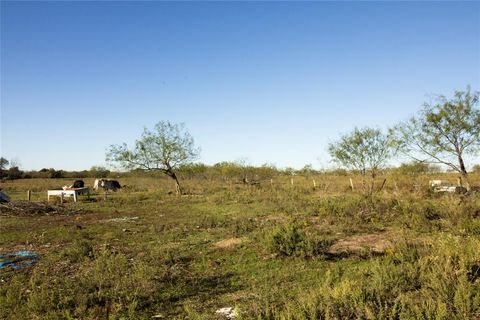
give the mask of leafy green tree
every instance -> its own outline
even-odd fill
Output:
[[[271,179],[276,175],[279,173],[279,172],[275,165],[270,163],[264,163],[259,167],[255,168],[256,175],[262,180]]]
[[[395,171],[403,175],[409,175],[413,176],[439,172],[441,170],[438,166],[423,162],[415,161],[414,162],[406,163],[402,163]]]
[[[179,167],[178,172],[182,174],[182,176],[185,176],[191,178],[195,178],[206,179],[207,177],[208,166],[204,164],[200,163],[190,163],[192,164],[183,165]]]
[[[90,176],[99,178],[100,177],[107,177],[110,173],[110,171],[104,167],[102,166],[92,166],[89,171]]]
[[[361,129],[355,128],[353,132],[343,135],[338,141],[329,144],[328,149],[330,155],[334,161],[342,167],[360,172],[363,177],[364,183],[367,173],[371,174],[372,183],[370,191],[373,191],[373,183],[379,169],[389,160],[393,153],[393,150],[390,143],[389,137],[380,130],[366,127]]]
[[[226,180],[231,179],[235,177],[239,177],[243,178],[243,169],[238,163],[225,161],[224,162],[220,162],[213,165],[213,169],[221,176],[223,180]]]
[[[466,91],[455,91],[453,98],[448,99],[444,96],[438,96],[434,103],[425,103],[417,116],[412,117],[408,120],[396,126],[392,131],[396,136],[396,141],[401,150],[415,160],[423,162],[442,164],[461,174],[466,182],[466,188],[471,189],[465,162],[465,156],[478,154],[480,147],[480,112],[478,105],[480,92],[472,92],[468,86]]]
[[[13,180],[17,179],[21,179],[23,176],[24,172],[20,170],[18,166],[13,166],[15,167],[10,167],[6,172],[7,179]]]
[[[62,170],[56,170],[53,168],[49,168],[48,171],[49,178],[56,179],[60,178],[64,178],[64,171]]]
[[[312,164],[306,164],[304,167],[296,171],[297,174],[302,175],[311,175],[317,173],[313,168]]]
[[[153,130],[149,130],[145,128],[140,138],[135,143],[134,149],[129,149],[126,143],[119,145],[111,145],[107,151],[106,161],[118,163],[125,169],[143,169],[147,171],[161,171],[174,180],[177,194],[182,194],[182,190],[177,176],[176,171],[180,166],[189,164],[199,156],[199,149],[194,147],[194,139],[187,131],[184,124],[175,124],[168,121],[160,121],[155,125]]]

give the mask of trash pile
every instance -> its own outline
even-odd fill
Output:
[[[0,271],[15,271],[24,269],[32,266],[38,262],[39,256],[37,253],[30,251],[19,251],[0,255]]]
[[[136,216],[130,217],[127,216],[125,217],[114,218],[105,220],[102,221],[109,222],[129,222],[134,221],[139,219],[140,218]]]
[[[231,320],[237,317],[238,315],[238,313],[235,308],[231,307],[226,307],[216,310],[216,314],[217,314],[221,315],[230,320]]]
[[[0,216],[24,216],[47,215],[45,216],[54,215],[63,215],[80,214],[86,213],[90,212],[84,209],[77,208],[70,206],[61,206],[46,203],[46,202],[13,201],[12,201],[5,203],[0,203]]]
[[[429,183],[431,189],[436,193],[449,193],[464,194],[468,191],[467,190],[466,188],[460,185],[456,186],[454,186],[447,180],[430,180]]]

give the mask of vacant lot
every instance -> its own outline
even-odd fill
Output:
[[[52,179],[30,179],[4,183],[0,186],[16,201],[25,201],[27,190],[32,190],[32,203],[20,202],[0,208],[0,253],[28,250],[41,254],[38,264],[19,271],[1,271],[0,276],[0,319],[226,319],[215,310],[226,307],[234,307],[239,319],[480,319],[480,195],[440,195],[429,192],[427,186],[428,177],[390,177],[380,192],[383,177],[378,179],[373,196],[363,196],[359,180],[354,178],[355,192],[350,191],[348,177],[331,175],[310,177],[276,177],[257,185],[245,185],[230,181],[191,180],[183,181],[188,194],[180,197],[170,194],[174,183],[162,178],[138,178],[118,179],[127,187],[103,200],[103,194],[94,194],[90,201],[43,204],[35,202],[46,201],[46,189],[68,184],[72,180]],[[474,184],[480,184],[480,177],[472,176]],[[453,182],[457,176],[444,175]],[[87,184],[92,185],[93,179],[86,179]]]

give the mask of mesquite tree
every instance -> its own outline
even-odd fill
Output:
[[[447,166],[461,174],[465,181],[468,190],[470,186],[465,160],[465,155],[476,155],[480,150],[480,125],[479,92],[472,92],[468,86],[466,91],[456,91],[453,98],[449,99],[444,96],[438,96],[434,103],[425,103],[417,116],[412,117],[408,120],[396,126],[392,131],[396,136],[396,140],[401,150],[412,158],[422,162],[442,164]]]
[[[329,144],[328,149],[330,155],[333,161],[346,168],[352,170],[356,170],[362,174],[364,183],[365,183],[365,178],[368,172],[370,173],[372,182],[370,192],[373,191],[374,180],[378,171],[388,160],[392,156],[393,152],[388,136],[384,134],[379,129],[365,128],[361,129],[355,128],[353,132],[343,135],[338,141]]]
[[[198,157],[199,153],[199,149],[194,147],[194,139],[185,128],[184,124],[176,124],[165,121],[161,121],[155,125],[153,131],[145,128],[140,138],[136,141],[133,149],[129,149],[126,143],[119,145],[111,145],[107,152],[107,161],[119,163],[124,169],[142,169],[148,171],[161,171],[170,177],[174,180],[177,194],[182,194],[182,190],[177,176],[175,172],[178,167],[190,163]]]

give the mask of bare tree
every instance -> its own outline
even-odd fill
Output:
[[[396,141],[402,151],[412,158],[418,161],[445,165],[461,174],[465,181],[467,189],[471,189],[465,162],[465,156],[478,154],[480,147],[480,112],[478,105],[480,92],[472,92],[468,86],[466,91],[456,91],[453,98],[449,99],[444,96],[438,96],[434,103],[425,103],[417,116],[397,125],[392,131],[396,136]]]
[[[133,149],[129,149],[125,143],[121,145],[111,145],[107,152],[107,161],[119,163],[124,169],[142,169],[148,171],[161,171],[174,180],[177,194],[182,194],[182,190],[177,176],[175,172],[178,167],[189,163],[197,158],[199,154],[199,149],[194,147],[194,139],[185,128],[184,124],[176,124],[165,121],[161,121],[154,126],[152,131],[145,128],[140,138],[136,141]]]

